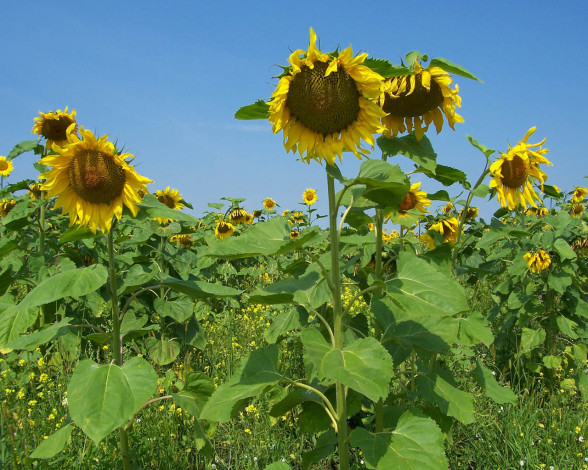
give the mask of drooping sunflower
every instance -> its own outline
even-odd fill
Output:
[[[304,192],[302,197],[305,204],[309,206],[315,204],[317,201],[317,194],[316,190],[309,188],[307,188]]]
[[[551,259],[549,254],[542,249],[533,254],[528,252],[524,255],[524,259],[527,261],[529,269],[532,273],[540,272],[548,268],[551,263]]]
[[[437,231],[443,236],[444,242],[448,242],[454,244],[456,244],[459,225],[458,219],[454,217],[450,217],[441,220],[431,225],[428,229],[430,231]],[[429,245],[429,249],[434,249],[435,245],[433,237],[426,233],[422,237],[423,241],[426,241]]]
[[[341,160],[343,151],[352,151],[359,159],[364,151],[361,147],[362,140],[374,147],[374,135],[381,131],[380,119],[384,114],[380,107],[372,100],[379,97],[383,78],[362,63],[368,58],[366,53],[354,56],[351,47],[332,54],[322,53],[316,46],[317,35],[311,27],[308,51],[296,50],[289,57],[290,66],[286,68],[271,98],[269,113],[269,120],[273,125],[273,133],[283,130],[284,144],[287,151],[298,152],[304,161],[308,163],[312,159],[333,165],[337,155]]]
[[[477,207],[469,207],[466,213],[465,218],[466,221],[469,221],[478,217],[479,212],[479,208]],[[462,219],[461,218],[463,214],[463,209],[461,209],[458,216],[458,219]]]
[[[588,194],[588,188],[578,187],[574,190],[571,200],[572,203],[575,203],[580,202],[585,199]]]
[[[539,168],[539,164],[552,165],[544,156],[550,151],[541,147],[547,138],[536,144],[527,144],[528,138],[537,130],[533,126],[525,135],[522,141],[508,150],[506,154],[501,153],[501,157],[490,166],[490,172],[493,178],[489,186],[496,189],[498,199],[502,207],[508,207],[510,211],[515,209],[521,204],[526,208],[528,202],[532,207],[537,207],[536,201],[541,201],[539,197],[535,192],[529,178],[537,179],[543,191],[543,185],[547,178],[546,174]]]
[[[229,219],[232,224],[239,224],[246,223],[247,221],[247,213],[244,209],[240,208],[235,208],[229,215]]]
[[[262,213],[262,211],[260,210],[254,210],[252,214],[254,218],[258,218],[261,217]]]
[[[181,203],[182,197],[178,190],[172,189],[168,186],[163,190],[156,190],[155,195],[160,202],[164,204],[171,209],[180,210],[185,206]],[[173,219],[167,218],[155,218],[155,220],[162,225],[170,223]]]
[[[40,200],[42,196],[42,191],[41,186],[43,186],[39,183],[36,182],[30,185],[29,184],[29,189],[28,193],[29,197],[33,200]]]
[[[273,199],[268,197],[262,201],[263,206],[268,210],[272,210],[277,204]]]
[[[454,210],[455,208],[455,206],[450,202],[449,202],[442,208],[442,212],[446,214]]]
[[[7,160],[5,156],[0,156],[0,176],[4,177],[8,177],[10,175],[13,170],[13,164],[11,160]]]
[[[174,235],[170,237],[170,241],[174,242],[178,244],[180,248],[189,249],[194,243],[191,238],[191,234],[187,233],[189,234],[182,234]]]
[[[396,77],[392,77],[386,80],[380,100],[383,111],[387,114],[382,119],[382,123],[385,127],[384,136],[393,137],[400,133],[414,132],[417,140],[421,140],[432,121],[438,134],[442,129],[444,122],[443,116],[444,114],[450,127],[454,129],[455,123],[463,123],[464,119],[456,112],[456,107],[461,107],[461,99],[458,93],[459,89],[457,83],[452,90],[450,86],[453,82],[449,73],[439,66],[430,66],[423,70],[418,57],[415,60],[410,74]]]
[[[290,230],[289,238],[293,240],[298,238],[300,234],[301,233],[297,230],[292,230],[291,232]]]
[[[1,202],[0,200],[0,218],[2,218],[6,217],[11,210],[17,205],[17,201],[13,199],[8,200],[3,198]]]
[[[220,239],[222,239],[226,238],[232,234],[235,230],[234,226],[229,222],[225,222],[225,221],[219,219],[217,222],[215,230],[215,236]]]
[[[254,214],[250,213],[247,213],[245,219],[245,224],[250,224],[248,225],[254,224]]]
[[[575,218],[581,218],[583,213],[585,210],[585,205],[576,203],[571,206],[570,210],[570,214]]]
[[[135,217],[139,209],[136,205],[141,201],[138,191],[148,192],[146,186],[151,180],[138,174],[128,162],[133,156],[128,153],[119,154],[113,144],[107,140],[107,134],[97,139],[91,131],[80,128],[81,140],[74,132],[68,132],[68,144],[62,147],[53,144],[53,149],[57,154],[43,157],[39,163],[52,167],[50,171],[39,176],[44,182],[41,189],[47,191],[49,197],[57,197],[55,205],[62,208],[64,214],[69,214],[70,224],[77,223],[89,227],[94,233],[98,227],[107,232],[111,229],[113,216],[120,220],[124,203]]]
[[[32,132],[44,137],[46,140],[46,147],[51,150],[53,142],[59,146],[65,146],[68,142],[68,133],[72,132],[75,134],[78,129],[75,117],[77,111],[73,110],[69,114],[67,106],[64,111],[58,110],[54,112],[43,113],[39,112],[41,116],[34,119],[35,123]]]

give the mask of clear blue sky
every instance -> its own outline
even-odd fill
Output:
[[[307,186],[318,190],[320,213],[327,213],[326,180],[323,167],[303,164],[282,148],[282,135],[273,135],[268,121],[235,121],[235,110],[260,98],[268,99],[275,88],[278,64],[286,64],[291,49],[307,49],[311,25],[318,34],[322,51],[329,52],[339,45],[396,62],[412,49],[461,64],[483,80],[483,84],[455,76],[459,85],[465,124],[457,124],[455,133],[446,126],[440,135],[428,132],[441,164],[462,169],[474,181],[482,170],[482,156],[465,140],[468,133],[490,148],[506,151],[508,141],[515,144],[531,126],[537,126],[536,141],[546,136],[553,167],[548,169],[548,182],[567,190],[587,185],[588,166],[585,147],[587,99],[587,37],[588,3],[582,1],[404,2],[299,1],[295,2],[205,2],[171,1],[31,2],[2,2],[0,29],[3,46],[0,91],[2,110],[0,117],[0,154],[5,155],[21,140],[32,139],[33,119],[41,112],[75,107],[79,124],[100,134],[108,134],[136,156],[137,172],[154,180],[152,191],[170,186],[179,190],[185,199],[193,204],[197,216],[224,196],[247,198],[245,206],[249,211],[259,208],[264,197],[273,197],[283,209],[296,209]],[[8,181],[36,177],[32,153],[15,159],[15,171]],[[354,176],[360,164],[351,153],[345,155],[341,168],[345,176]],[[424,180],[421,189],[434,193],[439,187]],[[408,170],[412,166],[402,157],[396,157]],[[455,185],[447,189],[452,196],[459,190]],[[499,206],[491,202],[487,213]]]

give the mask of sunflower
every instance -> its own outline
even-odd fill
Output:
[[[57,196],[56,207],[62,207],[64,215],[69,213],[70,225],[77,222],[81,225],[88,225],[94,233],[98,227],[107,232],[111,229],[113,215],[120,220],[124,203],[135,217],[138,212],[137,203],[141,202],[138,191],[148,192],[145,184],[153,182],[137,173],[127,160],[134,158],[130,153],[119,154],[106,135],[97,139],[91,131],[80,128],[81,140],[74,132],[68,132],[68,144],[63,147],[52,145],[56,154],[44,157],[38,162],[53,168],[38,177],[45,180],[40,189],[48,192],[49,197]]]
[[[8,200],[3,198],[1,202],[0,200],[0,217],[2,218],[6,217],[11,210],[16,206],[17,202],[16,200],[12,199]]]
[[[311,27],[308,51],[296,50],[289,57],[290,66],[286,68],[271,98],[269,112],[269,120],[273,125],[274,134],[283,129],[284,145],[287,151],[298,152],[304,161],[308,163],[313,159],[333,165],[337,155],[341,161],[343,151],[352,151],[359,159],[364,151],[361,147],[361,140],[374,147],[374,134],[381,132],[380,120],[384,114],[380,107],[371,100],[379,97],[383,77],[362,64],[367,57],[366,52],[354,57],[350,46],[337,54],[324,54],[316,48],[316,34]]]
[[[551,263],[551,259],[548,253],[542,249],[537,252],[538,253],[532,254],[528,252],[524,255],[524,259],[527,261],[529,269],[532,273],[539,272],[543,271],[549,267]]]
[[[427,213],[428,211],[425,207],[431,206],[431,201],[427,197],[427,193],[423,191],[420,191],[421,182],[416,183],[412,184],[409,191],[400,203],[398,214],[402,217],[406,217],[409,210],[416,209],[422,213]],[[391,213],[386,216],[386,220],[390,220],[394,213]]]
[[[180,248],[189,249],[194,243],[191,239],[191,234],[187,233],[189,234],[182,234],[174,235],[170,237],[170,241],[174,242],[178,244]]]
[[[586,188],[581,187],[577,187],[574,191],[571,201],[573,203],[580,202],[585,199],[588,194],[588,189]],[[1,162],[0,164],[0,170],[1,168]]]
[[[67,106],[64,111],[58,110],[54,112],[43,113],[39,112],[41,116],[34,119],[35,123],[32,132],[44,137],[46,140],[46,147],[51,149],[53,142],[59,146],[65,146],[68,142],[68,135],[70,132],[75,134],[78,129],[75,117],[77,111],[73,110],[69,114]]]
[[[309,188],[307,188],[304,192],[302,197],[305,204],[309,205],[310,206],[316,203],[318,199],[317,198],[317,194],[316,190]]]
[[[429,227],[428,231],[437,231],[443,236],[444,242],[456,243],[459,225],[458,219],[454,217],[443,219],[433,224]],[[433,237],[426,232],[422,237],[424,241],[428,242],[430,249],[434,249],[435,245]]]
[[[4,177],[8,177],[13,170],[13,164],[11,160],[7,160],[5,156],[0,156],[0,176]]]
[[[268,197],[262,201],[263,206],[268,210],[272,210],[277,204],[276,203],[273,199]]]
[[[442,212],[446,214],[454,210],[455,208],[455,206],[450,202],[449,202],[442,208]]]
[[[229,215],[229,219],[232,224],[239,224],[246,223],[247,221],[247,213],[244,209],[240,208],[235,208]]]
[[[234,226],[229,222],[225,222],[219,219],[217,222],[215,230],[215,236],[220,239],[222,239],[226,238],[232,234],[235,230]]]
[[[477,207],[469,207],[466,213],[465,220],[468,221],[477,218],[479,213],[479,208]],[[458,216],[458,219],[462,219],[461,218],[463,214],[463,209],[461,209]]]
[[[570,210],[570,214],[575,218],[581,218],[583,213],[585,210],[585,206],[582,204],[578,204],[576,203],[571,206]]]
[[[29,190],[28,194],[31,199],[34,200],[40,200],[42,196],[42,191],[41,186],[43,186],[39,183],[35,182],[29,186]]]
[[[252,214],[254,218],[258,218],[261,217],[262,213],[262,211],[260,210],[254,210]]]
[[[501,153],[501,157],[490,166],[490,172],[493,178],[489,185],[492,188],[496,188],[497,198],[500,202],[502,207],[508,207],[510,211],[516,209],[521,203],[526,209],[527,203],[536,208],[536,201],[541,201],[535,192],[529,179],[531,177],[538,180],[542,189],[547,176],[544,172],[539,169],[539,164],[552,165],[544,156],[550,150],[541,148],[546,138],[536,144],[527,144],[528,138],[537,130],[533,126],[525,135],[522,141],[508,150],[507,154]],[[532,149],[538,147],[536,151]]]
[[[290,237],[290,239],[294,240],[298,238],[300,234],[301,233],[297,230],[292,230],[289,235]]]
[[[163,191],[159,190],[155,191],[155,195],[160,202],[164,204],[171,209],[180,210],[184,207],[184,204],[180,202],[182,198],[178,190],[172,189],[168,185]],[[173,219],[167,218],[155,218],[155,220],[162,225],[172,222]]]
[[[282,212],[282,216],[285,217],[290,213],[290,210],[287,209]]]
[[[254,214],[250,213],[247,213],[245,219],[244,223],[249,225],[254,224]]]
[[[399,133],[414,131],[417,140],[421,140],[432,121],[438,133],[442,130],[445,116],[449,125],[453,129],[456,122],[463,123],[464,119],[455,111],[456,107],[461,107],[461,99],[458,94],[459,88],[456,84],[454,89],[449,88],[453,81],[449,73],[439,66],[430,66],[423,70],[417,57],[410,74],[396,77],[391,77],[385,82],[380,100],[383,111],[387,114],[382,119],[382,123],[385,127],[384,135],[394,137]]]
[[[291,215],[293,221],[297,223],[301,223],[304,222],[305,218],[305,214],[299,211],[294,211]]]

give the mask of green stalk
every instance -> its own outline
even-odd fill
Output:
[[[376,210],[375,224],[376,228],[376,241],[375,264],[375,274],[378,281],[383,281],[383,265],[382,261],[383,241],[383,213],[382,209],[378,208]],[[381,397],[376,404],[375,409],[375,433],[383,432],[384,403]],[[382,334],[381,330],[377,322],[374,326],[374,338],[380,342]]]
[[[113,236],[113,232],[116,225],[116,220],[107,235],[108,269],[109,290],[110,290],[113,329],[112,336],[112,340],[113,360],[119,367],[123,365],[122,344],[120,329],[119,308],[116,286],[116,269],[114,257]],[[129,451],[128,431],[122,425],[119,429],[120,437],[120,448],[122,456],[124,470],[131,470],[131,465]]]
[[[333,329],[335,340],[335,349],[343,350],[343,321],[341,295],[341,279],[339,267],[339,240],[337,228],[337,213],[338,207],[336,203],[336,197],[333,177],[327,174],[329,205],[329,225],[331,256],[331,275],[333,299],[333,316],[334,320]],[[338,449],[340,470],[349,470],[349,448],[347,426],[346,393],[344,385],[338,381],[336,384],[336,396],[338,431]]]

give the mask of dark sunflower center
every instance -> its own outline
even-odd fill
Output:
[[[165,194],[158,196],[158,200],[162,203],[166,205],[168,207],[174,209],[175,207],[175,202],[173,198],[169,195],[168,194]]]
[[[519,188],[525,183],[529,174],[529,162],[516,155],[510,161],[506,160],[503,162],[501,171],[503,176],[502,180],[504,185],[510,188]]]
[[[45,119],[42,125],[41,133],[46,139],[51,141],[58,142],[67,141],[67,129],[74,121],[69,118],[70,117],[62,116],[58,119]]]
[[[422,116],[428,112],[440,106],[443,102],[444,97],[440,86],[432,77],[430,81],[430,88],[428,91],[422,84],[422,72],[415,75],[415,87],[412,93],[408,95],[409,89],[401,93],[397,98],[393,98],[386,96],[383,107],[383,111],[397,117],[413,117]]]
[[[68,168],[68,173],[69,183],[79,197],[90,203],[101,204],[105,204],[109,203],[118,197],[122,193],[126,180],[124,170],[121,166],[116,163],[111,155],[93,149],[80,151],[72,158]]]
[[[0,171],[4,171],[8,169],[8,162],[6,161],[0,160]]]
[[[286,105],[291,113],[306,127],[313,131],[325,136],[334,132],[341,132],[357,120],[360,112],[359,99],[360,95],[357,89],[355,81],[343,67],[325,77],[325,73],[328,67],[327,63],[317,62],[312,69],[305,65],[301,66],[301,71],[295,75],[290,84]]]
[[[225,222],[221,222],[218,226],[217,229],[220,234],[224,234],[230,232],[231,229],[229,225],[224,223]]]
[[[404,213],[409,210],[413,209],[416,206],[417,200],[416,196],[411,192],[409,192],[403,199],[401,202],[399,209],[399,213]]]

